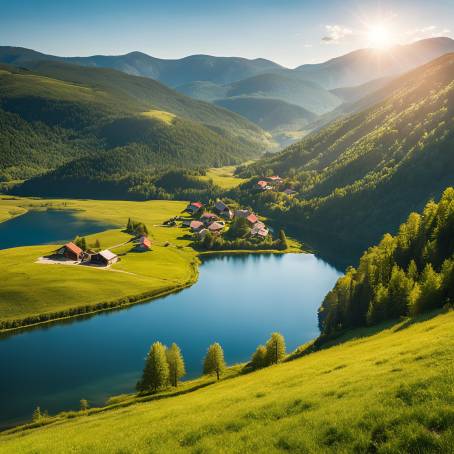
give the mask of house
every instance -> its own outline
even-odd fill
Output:
[[[251,236],[255,236],[261,238],[265,238],[268,236],[269,232],[269,230],[265,227],[258,227],[254,226],[251,230]]]
[[[57,252],[59,254],[69,259],[76,261],[82,260],[84,253],[82,249],[73,243],[69,242],[60,248]]]
[[[252,214],[249,210],[243,209],[239,209],[241,210],[235,210],[234,215],[235,217],[242,218],[246,218],[251,214]]]
[[[208,230],[212,233],[217,233],[221,232],[224,228],[224,225],[218,222],[213,222],[208,226]]]
[[[200,218],[200,222],[201,221],[207,226],[218,219],[218,216],[212,213],[206,212],[204,212]]]
[[[227,205],[223,202],[219,200],[219,201],[216,202],[215,207],[215,211],[222,217],[229,220],[233,218],[233,213]]]
[[[272,189],[272,187],[268,184],[269,183],[263,180],[261,180],[257,182],[257,187],[258,185],[259,190],[265,191],[266,190]]]
[[[266,179],[270,182],[277,184],[279,184],[283,182],[283,179],[280,177],[275,175],[275,176],[266,177],[268,178]]]
[[[91,262],[97,264],[99,264],[105,266],[109,266],[117,262],[118,262],[119,258],[118,256],[109,250],[103,250],[91,256]]]
[[[139,248],[145,250],[150,250],[152,244],[149,238],[145,236],[140,237]]]
[[[193,232],[198,232],[204,228],[204,223],[200,221],[194,220],[190,222],[190,227]]]
[[[184,219],[182,222],[182,227],[190,227],[192,220],[190,219]]]
[[[296,191],[292,189],[288,188],[284,190],[283,189],[283,193],[284,193],[289,196],[297,194],[297,191]]]
[[[203,207],[203,204],[200,202],[192,202],[186,207],[186,211],[193,215],[197,214]]]
[[[204,240],[206,235],[209,231],[207,228],[203,228],[203,229],[199,231],[196,235],[199,241],[203,241]]]
[[[254,214],[250,214],[250,215],[246,217],[247,221],[252,225],[253,225],[258,222],[258,217]]]

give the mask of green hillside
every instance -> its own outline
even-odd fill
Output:
[[[329,235],[341,240],[353,240],[363,249],[380,238],[387,231],[394,232],[412,210],[419,210],[432,197],[439,197],[444,188],[453,184],[454,157],[452,150],[454,139],[454,54],[448,54],[399,78],[383,89],[389,95],[385,100],[366,110],[334,122],[273,157],[259,161],[242,172],[243,176],[277,174],[287,177],[287,184],[298,190],[298,196],[289,200],[276,192],[256,196],[249,189],[246,196],[271,216],[293,223],[295,227],[310,230],[325,238]]]
[[[223,381],[187,394],[130,405],[120,403],[102,412],[91,410],[80,414],[68,413],[46,426],[0,434],[0,453],[49,453],[72,452],[77,453],[138,452],[257,452],[276,453],[289,451],[311,453],[340,453],[363,452],[387,453],[402,452],[427,453],[449,453],[454,443],[453,412],[454,311],[446,313],[402,322],[389,327],[379,326],[384,331],[366,330],[352,331],[339,345],[308,355],[296,360]]]
[[[255,123],[265,130],[274,131],[282,128],[285,129],[297,130],[305,126],[316,118],[315,114],[297,105],[288,103],[279,99],[248,96],[240,96],[229,98],[216,100],[214,103],[219,106],[230,110],[239,114]]]
[[[135,77],[108,69],[89,69],[57,62],[49,63],[29,63],[29,69],[4,66],[0,69],[0,142],[4,151],[0,158],[2,180],[24,179],[54,168],[77,157],[98,157],[119,147],[127,150],[140,148],[143,160],[140,164],[158,166],[163,164],[189,166],[232,164],[258,154],[272,145],[263,130],[239,116],[210,104],[193,100],[175,92],[150,79]],[[109,156],[115,161],[115,152]]]
[[[319,322],[323,336],[330,336],[340,330],[363,325],[373,325],[389,319],[420,313],[454,303],[454,187],[445,190],[439,203],[428,202],[421,215],[413,212],[406,222],[400,226],[398,234],[394,237],[387,233],[378,245],[368,249],[361,258],[358,269],[349,268],[345,276],[339,279],[335,287],[326,297],[319,311]]]

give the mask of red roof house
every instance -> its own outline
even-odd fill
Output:
[[[142,236],[140,239],[140,247],[143,249],[151,249],[151,246],[152,244],[149,238],[145,236]]]
[[[224,227],[225,226],[217,222],[213,222],[208,228],[209,231],[213,233],[222,231]]]
[[[254,214],[251,214],[245,218],[247,219],[249,223],[253,225],[254,224],[258,221],[258,217]]]
[[[192,214],[196,214],[197,213],[203,208],[203,204],[200,202],[192,202],[187,206],[186,211],[187,211]]]
[[[190,227],[193,230],[191,231],[197,232],[201,230],[204,226],[203,222],[195,220],[191,222]]]
[[[82,259],[84,253],[82,249],[70,241],[69,243],[65,244],[63,247],[58,250],[58,253],[72,260],[73,260],[77,261]]]

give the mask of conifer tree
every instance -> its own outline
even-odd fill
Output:
[[[126,230],[129,234],[130,233],[133,231],[133,224],[131,218],[128,218],[127,227],[126,225]]]
[[[267,350],[265,346],[261,345],[259,345],[253,355],[251,359],[251,365],[254,369],[258,369],[266,366],[267,358]]]
[[[224,353],[222,348],[219,343],[213,343],[208,349],[204,362],[204,374],[209,374],[216,373],[217,379],[219,381],[220,376],[224,371],[226,367],[224,357]]]
[[[424,311],[434,309],[438,305],[440,298],[440,292],[441,280],[440,276],[434,270],[430,263],[425,266],[425,267],[422,273],[420,283],[420,294],[418,300],[416,304],[416,313],[420,313]]]
[[[177,344],[173,343],[170,348],[166,349],[166,355],[169,368],[169,372],[170,382],[172,386],[177,387],[178,385],[178,380],[186,374],[185,366],[183,357],[180,349]]]
[[[285,232],[281,229],[279,232],[279,245],[280,249],[284,250],[288,248],[288,244]]]
[[[266,344],[266,361],[267,365],[276,364],[280,362],[285,358],[286,352],[285,340],[281,333],[275,332],[270,337]]]
[[[154,342],[148,353],[141,381],[138,384],[138,391],[151,391],[155,392],[160,389],[167,387],[169,382],[169,367],[167,361],[165,346],[159,342]]]

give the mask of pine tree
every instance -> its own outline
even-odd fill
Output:
[[[142,378],[138,385],[139,391],[153,391],[155,392],[160,389],[167,387],[169,382],[169,367],[167,362],[165,346],[159,342],[155,342],[150,349],[147,356]]]
[[[99,239],[96,239],[94,247],[96,248],[94,249],[101,249],[101,244]]]
[[[177,344],[173,343],[170,348],[166,349],[166,355],[169,368],[169,372],[170,382],[172,386],[177,387],[178,385],[178,380],[186,374],[185,366],[183,357],[180,349]]]
[[[210,250],[213,246],[214,242],[214,238],[211,232],[207,232],[203,240],[203,245],[205,249]]]
[[[34,411],[32,417],[32,421],[35,422],[39,421],[43,418],[40,407],[38,405]]]
[[[280,249],[284,250],[288,248],[288,244],[285,232],[281,229],[279,232],[279,245]]]
[[[422,273],[420,283],[420,294],[415,307],[417,313],[419,313],[436,308],[439,304],[441,297],[440,291],[441,283],[441,277],[434,270],[430,263],[425,266],[425,267]]]
[[[275,332],[270,337],[266,344],[266,362],[268,365],[272,364],[276,364],[280,362],[285,358],[286,352],[285,340],[281,333]]]
[[[80,241],[80,243],[79,247],[84,251],[88,250],[87,249],[86,237],[82,237]]]
[[[87,400],[85,399],[81,399],[80,402],[80,410],[84,412],[86,412],[88,410],[89,406],[89,404]]]
[[[251,366],[255,369],[257,369],[262,368],[266,366],[267,358],[267,350],[265,346],[261,345],[259,345],[253,355],[251,359]]]
[[[128,218],[127,227],[126,225],[126,230],[128,233],[132,233],[133,229],[133,224],[131,218]]]
[[[213,343],[208,349],[204,362],[204,374],[209,374],[216,373],[217,379],[219,381],[220,376],[224,371],[226,367],[224,357],[224,353],[222,348],[219,343]]]

